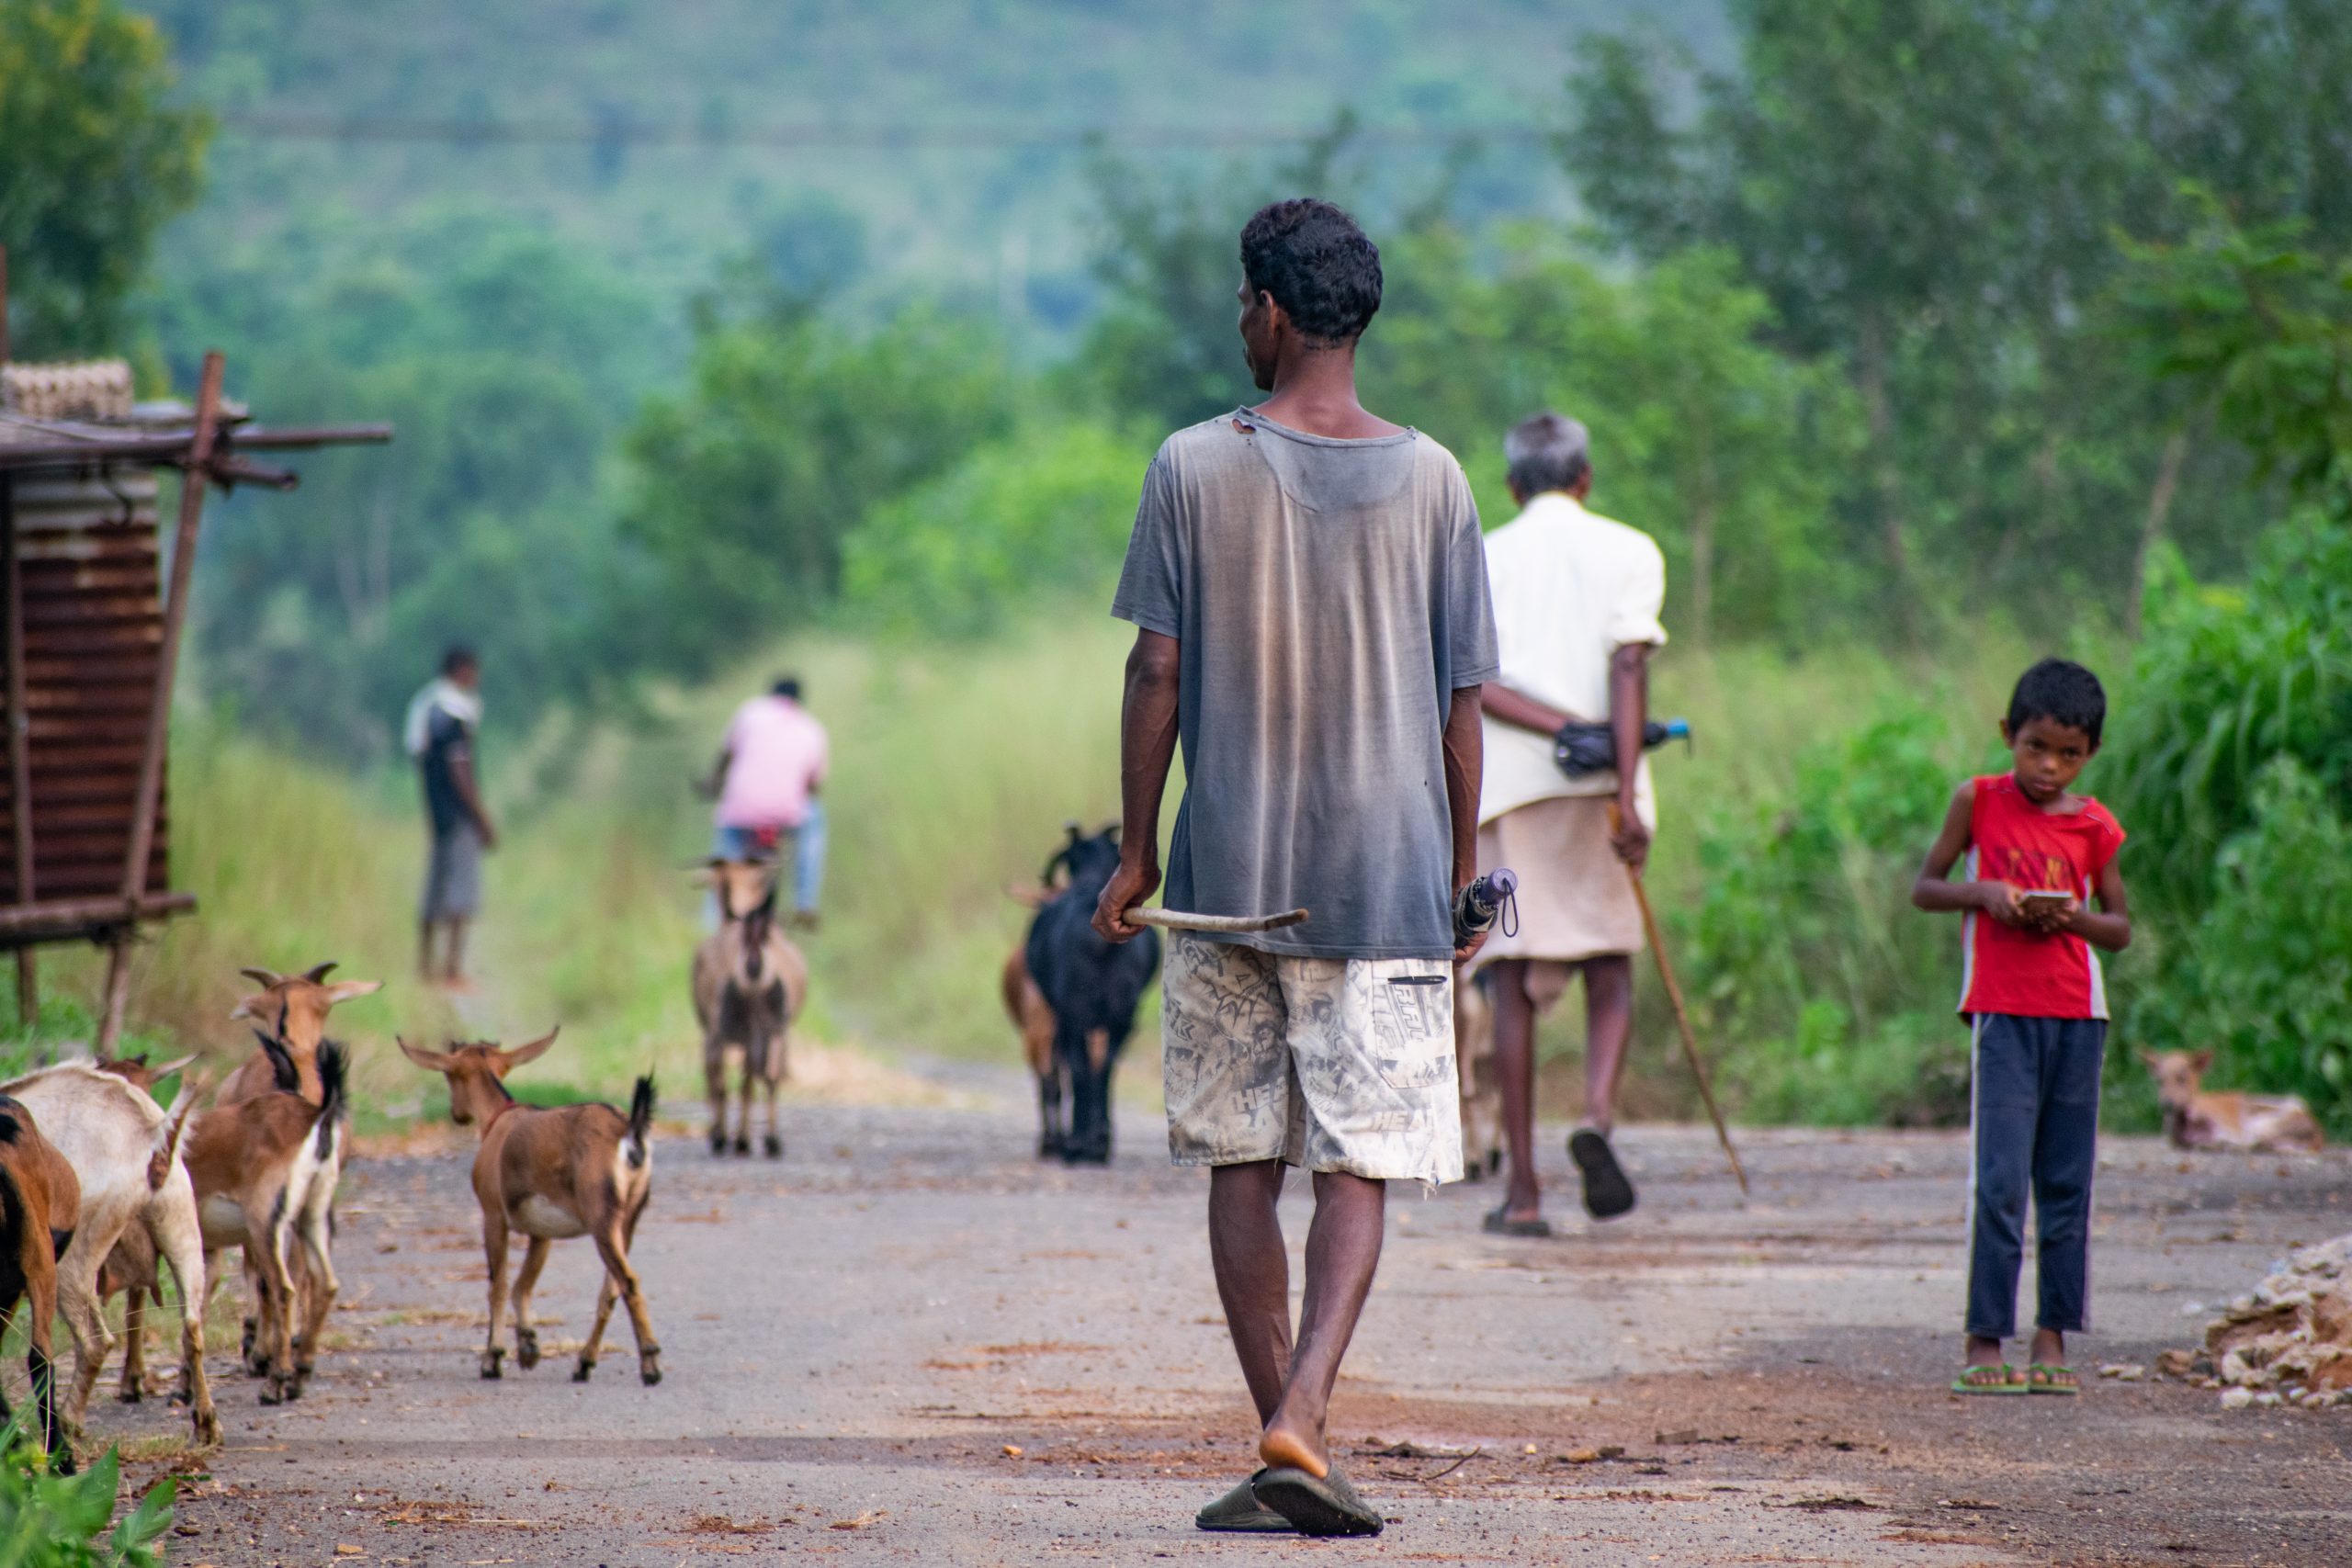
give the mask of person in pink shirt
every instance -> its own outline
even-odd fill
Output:
[[[791,865],[795,921],[807,928],[815,926],[825,856],[825,822],[820,793],[829,764],[828,739],[823,726],[800,704],[801,686],[797,677],[778,678],[768,693],[745,702],[733,716],[706,789],[717,799],[713,855],[728,859],[776,858]]]

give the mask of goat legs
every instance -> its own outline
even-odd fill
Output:
[[[203,1327],[214,1274],[209,1268],[199,1235],[190,1224],[184,1234],[168,1235],[152,1233],[159,1258],[169,1266],[177,1290],[181,1325],[181,1363],[179,1397],[188,1403],[195,1438],[202,1446],[218,1445],[223,1437],[204,1367]],[[159,1273],[155,1294],[161,1303]]]
[[[589,1381],[601,1352],[601,1346],[618,1292],[609,1270],[601,1282],[590,1333],[583,1345],[572,1381],[582,1383]]]
[[[330,1224],[325,1202],[304,1209],[299,1225],[306,1288],[300,1292],[305,1304],[305,1317],[296,1349],[294,1371],[298,1393],[313,1373],[320,1339],[339,1292],[339,1282],[334,1270],[329,1238]]]
[[[39,1435],[58,1474],[71,1473],[74,1468],[71,1446],[56,1409],[53,1328],[58,1304],[58,1271],[48,1236],[28,1223],[19,1235],[9,1286],[20,1286],[28,1303],[27,1366]],[[17,1291],[10,1288],[6,1311],[0,1314],[0,1337],[5,1337],[9,1314],[13,1314]]]
[[[723,1156],[727,1151],[727,1092],[725,1070],[725,1050],[720,1039],[718,1023],[716,1020],[706,1034],[704,1056],[707,1099],[710,1106],[709,1142],[713,1156]]]
[[[1063,1123],[1063,1073],[1058,1062],[1050,1061],[1037,1075],[1041,1132],[1038,1151],[1039,1158],[1057,1158],[1064,1151],[1067,1138]]]
[[[260,1235],[261,1335],[269,1361],[267,1383],[259,1402],[268,1406],[297,1399],[300,1391],[294,1365],[291,1325],[295,1314],[294,1285],[288,1259],[293,1239],[291,1224],[281,1213],[255,1225],[264,1216],[248,1211],[248,1234]]]
[[[530,1371],[537,1365],[541,1358],[537,1336],[530,1322],[530,1299],[548,1253],[549,1243],[545,1237],[532,1236],[528,1241],[525,1258],[517,1271],[513,1287],[513,1313],[517,1360],[520,1370]]]
[[[628,1313],[640,1359],[640,1379],[648,1387],[660,1382],[662,1375],[659,1364],[660,1348],[652,1331],[639,1279],[628,1263],[620,1219],[616,1214],[594,1233],[596,1247],[606,1271],[608,1287],[616,1285]]]
[[[508,1247],[508,1229],[503,1213],[486,1209],[484,1213],[483,1238],[489,1270],[489,1305],[487,1340],[481,1356],[480,1376],[487,1381],[502,1378],[503,1348],[498,1343],[499,1324],[504,1314],[507,1287],[506,1264]]]
[[[96,1290],[96,1274],[120,1234],[119,1224],[107,1235],[88,1227],[78,1230],[64,1257],[55,1260],[56,1309],[66,1318],[76,1354],[75,1379],[65,1419],[70,1428],[79,1430],[85,1419],[88,1402],[114,1341],[107,1327]]]
[[[763,1076],[762,1084],[765,1105],[766,1127],[763,1146],[766,1156],[773,1159],[781,1157],[785,1150],[779,1126],[778,1099],[781,1075],[771,1063],[771,1071]],[[779,1043],[771,1046],[771,1050],[779,1050]]]
[[[145,1371],[144,1348],[145,1340],[143,1303],[147,1293],[147,1286],[134,1280],[125,1292],[124,1323],[123,1333],[125,1347],[117,1399],[125,1404],[141,1404],[144,1395]]]

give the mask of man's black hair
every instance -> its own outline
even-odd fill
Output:
[[[455,676],[461,669],[479,668],[479,660],[472,648],[464,644],[452,644],[446,648],[440,662],[440,673],[446,677]]]
[[[802,687],[799,679],[792,674],[776,678],[771,685],[771,694],[797,702],[800,698]]]
[[[2033,665],[2019,678],[2012,694],[2006,720],[2012,736],[2038,717],[2084,731],[2094,747],[2100,743],[2107,703],[2101,683],[2087,668],[2068,660],[2049,657]]]
[[[1359,338],[1379,308],[1384,280],[1377,248],[1346,212],[1331,203],[1312,197],[1274,202],[1260,209],[1246,224],[1240,237],[1240,261],[1250,289],[1269,293],[1309,342],[1320,346],[1340,346]]]

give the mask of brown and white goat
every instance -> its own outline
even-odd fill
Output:
[[[300,1076],[301,1096],[315,1106],[322,1100],[316,1058],[331,1010],[340,1003],[370,995],[381,989],[381,981],[345,981],[328,985],[324,977],[337,965],[330,960],[297,976],[281,976],[263,968],[247,968],[239,972],[263,988],[241,999],[229,1016],[233,1020],[246,1020],[282,1043],[294,1060]],[[277,1071],[266,1055],[257,1050],[224,1082],[214,1101],[224,1107],[278,1090]]]
[[[112,1340],[104,1319],[97,1276],[126,1232],[142,1229],[146,1245],[169,1266],[178,1286],[183,1377],[196,1441],[217,1444],[221,1433],[203,1366],[202,1314],[208,1276],[193,1186],[178,1155],[194,1097],[185,1086],[169,1113],[140,1089],[86,1060],[60,1064],[0,1086],[0,1092],[24,1103],[74,1173],[80,1187],[80,1211],[72,1243],[58,1258],[58,1305],[74,1337],[78,1368],[66,1419],[78,1427]]]
[[[2165,1134],[2175,1147],[2272,1153],[2292,1150],[2317,1153],[2324,1147],[2324,1138],[2316,1120],[2303,1100],[2294,1096],[2264,1096],[2235,1092],[2204,1092],[2200,1087],[2202,1074],[2212,1065],[2213,1051],[2153,1053],[2143,1049],[2140,1057],[2156,1079]]]
[[[186,1140],[185,1160],[197,1197],[208,1267],[217,1272],[219,1254],[232,1247],[243,1248],[259,1348],[268,1380],[259,1402],[272,1405],[299,1397],[314,1369],[319,1340],[339,1289],[332,1261],[329,1215],[344,1154],[346,1056],[340,1043],[323,1041],[315,1055],[322,1101],[315,1106],[301,1095],[299,1069],[289,1051],[272,1036],[261,1034],[261,1048],[277,1071],[277,1088],[270,1092],[197,1115]],[[305,1263],[304,1277],[299,1285],[290,1266],[298,1244]]]
[[[734,1153],[748,1155],[752,1094],[756,1082],[764,1093],[766,1116],[764,1151],[771,1159],[783,1154],[777,1107],[778,1088],[789,1073],[787,1032],[805,1006],[808,981],[806,960],[774,920],[777,869],[775,862],[712,860],[704,874],[717,897],[721,924],[696,949],[691,975],[695,1014],[703,1032],[703,1056],[711,1115],[709,1139],[712,1154],[727,1152],[728,1056],[740,1053],[739,1109],[733,1140]]]
[[[517,1364],[527,1371],[540,1360],[537,1335],[529,1323],[531,1297],[552,1240],[589,1235],[605,1269],[593,1322],[572,1379],[587,1382],[597,1361],[616,1294],[626,1303],[639,1351],[641,1381],[648,1386],[661,1382],[659,1358],[641,1285],[627,1256],[650,1190],[650,1126],[654,1102],[652,1078],[638,1078],[628,1116],[603,1103],[537,1108],[517,1103],[502,1082],[510,1070],[542,1055],[557,1038],[553,1031],[543,1038],[506,1051],[492,1043],[453,1043],[445,1053],[397,1042],[409,1059],[447,1079],[452,1121],[481,1129],[471,1180],[481,1212],[489,1276],[489,1327],[479,1367],[483,1379],[501,1378],[503,1351],[497,1339],[509,1292],[505,1269],[510,1231],[528,1237],[526,1253],[513,1280],[513,1317]]]
[[[118,1398],[128,1404],[142,1402],[145,1392],[145,1313],[150,1304],[161,1308],[162,1288],[158,1257],[144,1228],[134,1225],[125,1232],[101,1269],[97,1288],[103,1303],[119,1293],[125,1293],[124,1353]],[[96,1067],[151,1095],[160,1084],[197,1060],[193,1055],[153,1064],[145,1054],[96,1060]],[[175,1399],[186,1402],[185,1382]]]
[[[56,1411],[53,1357],[53,1326],[58,1303],[56,1256],[77,1224],[80,1186],[68,1162],[41,1134],[29,1110],[19,1101],[0,1096],[0,1332],[22,1298],[29,1299],[27,1359],[38,1438],[50,1453],[52,1468],[62,1474],[73,1469],[71,1446]],[[0,1396],[0,1423],[10,1416],[5,1397]]]

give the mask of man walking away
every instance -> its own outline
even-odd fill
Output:
[[[801,684],[796,676],[776,679],[768,694],[746,701],[735,713],[706,787],[717,799],[713,855],[730,860],[774,858],[788,863],[792,874],[796,924],[809,928],[816,926],[825,853],[823,809],[819,795],[830,762],[825,727],[800,705]]]
[[[479,662],[470,649],[454,645],[443,656],[440,675],[420,690],[407,709],[403,737],[406,751],[418,761],[432,841],[420,913],[419,970],[422,977],[459,990],[466,987],[463,958],[466,926],[479,910],[481,856],[496,845],[496,834],[481,799],[475,765],[475,744],[481,715]],[[446,955],[438,970],[435,964],[435,932],[446,933]]]
[[[1458,1179],[1463,1166],[1451,1023],[1453,945],[1451,897],[1473,877],[1479,768],[1478,688],[1498,671],[1476,509],[1458,465],[1441,446],[1364,412],[1354,391],[1354,347],[1381,299],[1379,253],[1345,212],[1321,200],[1292,200],[1262,209],[1242,231],[1239,327],[1249,367],[1270,399],[1171,435],[1149,468],[1114,611],[1139,627],[1126,671],[1122,741],[1122,863],[1100,899],[1094,927],[1113,942],[1139,933],[1126,915],[1159,885],[1157,816],[1172,754],[1182,740],[1187,788],[1169,847],[1168,904],[1223,916],[1310,908],[1306,926],[1226,941],[1176,934],[1164,963],[1163,1052],[1172,1158],[1211,1168],[1208,1222],[1214,1276],[1260,1421],[1258,1473],[1198,1514],[1200,1529],[1371,1536],[1383,1525],[1335,1468],[1325,1435],[1329,1397],[1380,1258],[1386,1181]],[[1278,1200],[1289,1165],[1314,1173],[1304,1307],[1294,1343]]]
[[[1518,424],[1506,438],[1509,485],[1522,512],[1485,541],[1503,671],[1483,693],[1486,753],[1478,852],[1481,871],[1507,865],[1520,874],[1519,927],[1486,946],[1510,1174],[1504,1201],[1484,1220],[1487,1231],[1511,1235],[1549,1235],[1533,1161],[1535,1022],[1580,972],[1585,985],[1587,1028],[1585,1120],[1568,1140],[1589,1213],[1602,1220],[1629,1212],[1635,1195],[1608,1141],[1633,1014],[1634,957],[1645,942],[1641,916],[1627,873],[1645,864],[1656,817],[1647,762],[1642,757],[1650,652],[1667,640],[1660,618],[1665,584],[1663,556],[1647,535],[1584,509],[1593,479],[1584,425],[1548,411]],[[1619,759],[1637,759],[1634,767],[1571,779],[1554,761],[1554,735],[1566,722],[1608,720]]]

